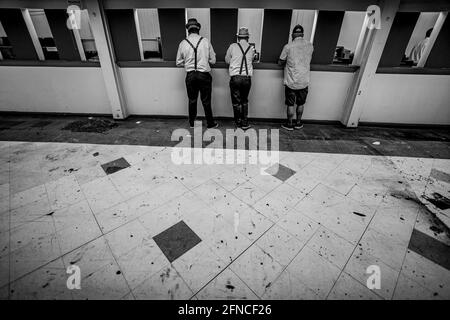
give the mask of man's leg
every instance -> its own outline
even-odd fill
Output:
[[[213,117],[211,104],[212,82],[212,78],[210,74],[201,72],[199,73],[200,77],[200,88],[199,86],[201,99],[204,110],[205,115],[207,122],[207,126],[210,128],[215,126],[216,124]]]
[[[301,129],[303,126],[301,119],[302,119],[302,115],[304,110],[304,104],[305,104],[308,93],[308,87],[299,90],[296,95],[297,105],[297,120],[295,123],[295,129]]]
[[[251,79],[249,76],[248,78],[244,78],[242,83],[241,90],[241,95],[242,111],[241,115],[242,119],[242,128],[245,130],[250,128],[251,127],[248,122],[248,96],[250,91],[251,85]]]
[[[241,114],[240,95],[239,88],[236,80],[237,80],[236,76],[232,76],[230,80],[230,91],[233,110],[235,124],[237,128],[241,126]]]
[[[199,90],[195,74],[193,73],[188,73],[186,76],[186,84],[187,92],[189,103],[189,123],[191,127],[194,127],[194,123],[196,119],[197,115],[197,101]]]
[[[290,131],[294,130],[294,122],[295,110],[294,106],[295,102],[295,92],[291,89],[289,87],[285,86],[285,101],[287,113],[287,122],[281,126],[283,127],[282,128]]]
[[[301,121],[302,116],[304,109],[304,105],[298,105],[297,108],[296,112],[297,116],[297,121],[295,123],[295,129],[300,129],[304,126],[303,125]]]

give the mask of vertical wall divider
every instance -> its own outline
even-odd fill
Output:
[[[363,53],[363,52],[365,48],[366,47],[370,29],[368,27],[369,20],[369,16],[366,12],[362,27],[357,43],[355,50],[354,57],[351,65],[355,65],[360,66]]]
[[[44,53],[41,45],[35,28],[33,23],[29,12],[28,9],[21,9],[22,15],[24,19],[26,25],[37,55],[39,60],[44,61],[45,59]]]
[[[317,24],[318,16],[318,10],[314,10],[314,17],[311,33],[310,42],[312,43],[314,42],[314,38]]]
[[[136,30],[138,41],[139,49],[141,60],[142,61],[144,61],[143,49],[141,32],[140,29],[140,25],[138,13],[137,9],[135,7],[134,12],[134,18],[135,22]]]
[[[118,119],[124,119],[127,117],[126,102],[120,71],[115,62],[114,50],[112,40],[109,31],[105,13],[101,3],[99,0],[86,0],[85,3],[88,10],[91,28],[94,36],[104,81],[107,94],[109,100],[113,118]]]
[[[74,29],[72,30],[75,41],[77,47],[78,53],[79,51],[81,61],[85,61],[87,60],[86,57],[84,50],[80,33],[78,29]]]
[[[395,17],[400,4],[400,0],[383,0],[380,4],[381,14],[380,21],[381,25],[381,29],[371,29],[368,37],[367,44],[364,48],[361,60],[361,67],[355,72],[353,80],[348,90],[341,121],[346,127],[357,127],[360,118],[367,100],[370,89],[370,84],[374,77],[377,69]]]

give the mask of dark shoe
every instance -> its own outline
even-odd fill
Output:
[[[299,129],[303,128],[303,124],[299,121],[297,121],[294,126],[295,129]]]
[[[190,123],[189,125],[192,130],[194,128],[194,124],[192,124]]]
[[[243,130],[247,130],[247,129],[251,128],[251,124],[250,126],[247,120],[243,120],[242,123],[241,127]]]
[[[291,131],[295,130],[294,129],[294,126],[290,124],[286,123],[284,124],[282,124],[281,127],[286,130]]]
[[[207,125],[207,129],[211,129],[216,128],[220,125],[216,122],[215,123]]]

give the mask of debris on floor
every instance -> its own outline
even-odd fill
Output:
[[[62,130],[69,130],[73,132],[88,132],[103,133],[108,131],[113,128],[117,127],[119,125],[115,121],[103,119],[89,119],[87,120],[81,120],[73,122],[64,127]]]

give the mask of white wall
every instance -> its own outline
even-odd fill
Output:
[[[0,66],[0,111],[90,113],[110,114],[111,110],[104,86],[100,68],[28,67]],[[360,120],[367,122],[405,123],[416,124],[450,124],[450,75],[409,75],[377,74],[370,89],[370,94]],[[129,114],[154,115],[187,115],[187,100],[184,80],[185,76],[184,68],[121,68]],[[352,79],[353,73],[327,72],[312,72],[310,90],[305,109],[304,118],[310,120],[340,120],[347,91]],[[251,88],[249,116],[260,118],[285,118],[284,95],[281,70],[255,70]],[[232,112],[229,91],[229,77],[226,69],[213,69],[213,113],[218,116],[232,116]],[[198,115],[204,115],[199,98]]]
[[[187,115],[187,102],[186,90],[184,81],[185,75],[184,69],[172,68],[121,68],[122,77],[130,114],[177,115]],[[341,116],[346,93],[352,79],[353,73],[323,72],[312,72],[310,92],[305,108],[304,119],[323,120],[339,120]],[[249,99],[249,116],[260,118],[285,118],[284,91],[281,70],[254,70],[254,75],[252,79],[252,87]],[[213,69],[212,73],[213,79],[213,97],[212,102],[214,114],[218,116],[232,116],[231,102],[229,90],[229,78],[227,69]],[[198,114],[203,116],[203,110],[199,98]]]
[[[80,68],[72,67],[68,68],[60,67],[28,67],[0,66],[0,111],[45,112],[84,113],[98,113],[111,114],[111,109],[107,96],[100,68]]]
[[[388,74],[376,74],[370,89],[370,93],[362,114],[360,121],[375,122],[420,124],[450,124],[450,76],[446,75],[422,75]]]

